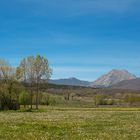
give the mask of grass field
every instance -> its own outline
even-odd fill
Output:
[[[45,108],[41,111],[27,112],[20,112],[13,111],[9,112],[0,112],[0,140],[140,140],[140,113],[139,108],[101,108],[96,109],[80,108],[66,108],[68,109],[60,108],[48,108],[46,111]]]

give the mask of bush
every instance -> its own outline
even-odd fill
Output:
[[[140,95],[136,94],[128,94],[124,96],[124,101],[129,104],[131,105],[136,104],[140,104]]]
[[[106,105],[106,99],[105,101],[106,97],[104,94],[97,94],[94,96],[94,100],[95,106],[100,105]]]
[[[19,102],[22,106],[23,104],[25,109],[27,104],[28,106],[30,102],[30,95],[26,92],[24,91],[20,93],[19,98]]]
[[[112,99],[107,99],[107,105],[114,105],[115,103],[116,102]]]
[[[40,103],[43,105],[53,105],[62,104],[60,103],[64,102],[64,100],[61,96],[48,94],[49,93],[43,93],[41,98]]]

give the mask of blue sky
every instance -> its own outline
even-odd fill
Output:
[[[12,65],[16,66],[21,58],[31,55],[40,54],[48,58],[50,65],[53,69],[53,74],[52,78],[59,78],[76,77],[80,79],[93,81],[98,77],[112,69],[126,69],[135,75],[140,76],[140,0],[4,0],[0,2],[0,58],[3,58],[9,61]]]

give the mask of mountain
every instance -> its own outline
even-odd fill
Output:
[[[119,70],[115,69],[106,74],[102,76],[92,83],[92,86],[95,86],[108,87],[118,83],[124,80],[136,79],[136,76],[130,73],[126,70]]]
[[[50,80],[49,79],[49,83],[53,84],[62,85],[66,85],[79,86],[89,86],[90,84],[91,83],[87,81],[83,81],[73,77],[72,78],[64,79]]]
[[[97,88],[110,87],[122,81],[127,80],[136,79],[136,76],[130,73],[126,70],[119,70],[115,69],[113,70],[97,79],[97,80],[93,82],[83,81],[73,77],[71,78],[65,79],[61,79],[49,80],[49,83],[59,85],[64,85],[79,86],[83,86],[87,87],[89,86]]]
[[[122,81],[112,86],[112,88],[120,89],[124,89],[135,90],[140,90],[140,78],[137,78],[135,79]]]

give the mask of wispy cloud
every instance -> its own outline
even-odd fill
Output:
[[[0,3],[1,6],[6,6],[8,2],[10,7],[11,4],[12,6],[8,9],[12,12],[10,13],[14,13],[14,11],[18,12],[21,8],[22,10],[24,9],[25,14],[29,16],[31,15],[38,16],[50,16],[48,15],[55,16],[63,16],[67,17],[76,16],[80,16],[90,14],[104,14],[107,12],[111,13],[121,14],[131,11],[131,12],[139,9],[140,1],[138,0],[19,0],[14,0],[10,2],[8,1],[10,0],[6,0],[1,2]]]
[[[65,66],[61,67],[60,66],[58,67],[53,67],[53,70],[59,72],[86,72],[84,73],[89,72],[94,72],[92,73],[97,72],[104,72],[110,69],[108,68],[103,68],[105,69],[101,68],[97,68],[85,67],[69,67]]]
[[[65,66],[60,66],[56,67],[53,67],[53,74],[52,78],[55,79],[63,78],[76,77],[83,80],[88,80],[93,81],[100,77],[100,76],[105,74],[109,72],[110,70],[115,69],[124,69],[126,68],[118,67],[103,67],[105,66],[99,67],[85,67],[79,66],[81,67],[76,66],[78,67],[74,66],[76,67],[68,66],[69,67]],[[139,75],[138,70],[139,70],[138,66],[137,68],[131,68],[133,67],[129,68],[129,72],[134,73],[138,76]]]
[[[26,3],[28,6],[33,5],[34,9],[32,9],[34,13],[38,14],[47,15],[56,15],[75,16],[89,14],[95,14],[99,13],[104,14],[104,12],[122,13],[124,13],[128,11],[137,10],[133,7],[137,7],[138,9],[137,5],[140,5],[140,1],[138,0],[50,0],[41,0],[43,1],[37,0],[23,0],[22,2]]]
[[[111,69],[106,68],[102,69],[104,68],[97,68],[85,67],[79,66],[81,67],[63,66],[59,66],[57,67],[53,67],[53,77],[51,78],[55,79],[62,78],[75,77],[81,79],[81,76],[83,80],[88,80],[92,81],[94,80],[102,74],[103,74],[110,70]]]

